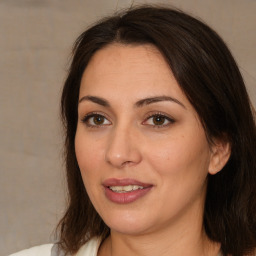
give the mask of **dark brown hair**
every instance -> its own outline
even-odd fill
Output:
[[[161,51],[181,88],[198,113],[210,144],[213,138],[225,138],[231,143],[231,156],[225,167],[216,175],[209,175],[204,215],[204,228],[209,238],[220,243],[224,255],[241,256],[252,252],[256,245],[256,152],[255,148],[256,136],[256,129],[251,106],[241,74],[229,50],[221,38],[211,29],[203,23],[192,17],[180,11],[161,7],[142,6],[127,10],[113,16],[103,19],[80,35],[74,46],[72,63],[63,90],[61,102],[61,110],[66,133],[65,148],[67,184],[68,184],[69,200],[66,212],[59,224],[60,232],[60,247],[67,253],[74,253],[89,239],[94,236],[99,236],[103,239],[109,235],[109,229],[95,210],[87,194],[82,180],[75,153],[74,142],[78,117],[77,110],[80,83],[83,72],[94,53],[105,46],[115,42],[123,44],[153,44]]]

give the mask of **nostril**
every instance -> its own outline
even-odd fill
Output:
[[[116,167],[121,168],[135,165],[141,161],[141,156],[140,151],[136,144],[131,141],[127,142],[124,138],[126,139],[128,138],[124,136],[124,137],[117,136],[111,140],[108,146],[105,150],[105,161],[109,164]]]
[[[126,161],[122,163],[122,166],[130,166],[136,163],[132,161]]]
[[[126,161],[121,165],[127,165],[132,163],[132,161]]]

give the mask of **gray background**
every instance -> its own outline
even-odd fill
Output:
[[[77,36],[93,21],[116,10],[130,5],[132,1],[118,0],[52,0],[0,0],[0,157],[0,255],[6,255],[15,251],[54,240],[53,231],[55,226],[63,211],[65,203],[65,188],[62,153],[62,132],[59,115],[59,101],[62,85],[65,78],[72,44]],[[133,1],[136,3],[160,3],[171,4],[201,18],[216,30],[226,41],[234,55],[245,78],[254,106],[256,102],[256,71],[255,67],[256,51],[256,0],[171,0],[169,1]]]

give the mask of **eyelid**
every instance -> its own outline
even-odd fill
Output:
[[[85,124],[87,127],[94,128],[99,128],[103,126],[107,126],[112,124],[112,123],[109,119],[106,114],[99,112],[95,111],[97,112],[92,111],[94,112],[90,112],[85,115],[81,118],[81,122]],[[95,116],[99,116],[103,117],[111,123],[109,124],[96,125],[92,125],[87,122],[90,118],[94,117]]]
[[[144,125],[150,126],[154,128],[159,128],[166,127],[172,124],[177,121],[174,118],[167,114],[162,112],[156,111],[158,112],[153,111],[149,113],[148,112],[142,123]],[[85,124],[88,127],[95,128],[99,128],[104,126],[108,126],[112,124],[109,117],[104,113],[100,112],[94,111],[88,113],[81,118],[81,122]],[[89,124],[88,120],[91,118],[98,115],[106,119],[109,123],[107,124],[98,124],[100,125],[94,124]],[[156,124],[148,124],[146,123],[148,120],[158,116],[165,118],[168,122],[167,124],[158,125]]]
[[[145,119],[142,123],[143,124],[150,126],[154,127],[152,128],[157,128],[166,127],[176,122],[176,120],[172,117],[171,116],[166,114],[162,112],[152,112],[148,113]],[[157,117],[155,116],[160,116],[164,118],[169,121],[168,124],[158,125],[146,124],[146,120],[147,122],[150,118]]]

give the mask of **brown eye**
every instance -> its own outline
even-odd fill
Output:
[[[164,116],[161,116],[160,115],[152,117],[152,121],[154,124],[155,125],[163,125],[165,123],[166,119]]]
[[[146,119],[143,123],[143,124],[148,125],[159,128],[168,126],[169,125],[175,122],[175,120],[167,116],[160,114],[155,114],[153,115],[152,115]]]
[[[94,124],[98,125],[102,125],[104,122],[105,117],[99,115],[95,115],[92,119],[94,120],[92,120]]]
[[[82,121],[84,123],[88,126],[91,127],[95,127],[99,126],[97,127],[109,125],[112,123],[104,116],[99,114],[90,114],[86,116]]]

